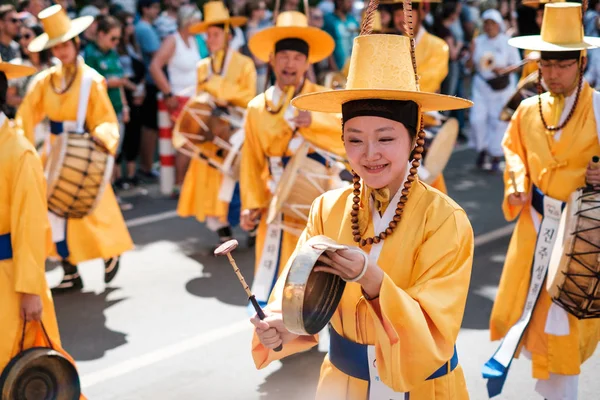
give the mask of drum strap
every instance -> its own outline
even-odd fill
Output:
[[[598,139],[598,140],[600,144],[600,92],[594,89],[593,94],[593,107],[596,124]]]
[[[482,371],[484,379],[488,379],[487,387],[490,398],[500,394],[507,376],[509,368],[516,353],[533,314],[534,309],[545,281],[552,251],[555,242],[563,208],[565,203],[544,194],[534,186],[532,196],[532,208],[536,208],[543,217],[538,231],[531,273],[531,279],[526,300],[522,314],[518,321],[511,327],[493,356],[484,366]]]

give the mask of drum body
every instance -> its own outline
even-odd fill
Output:
[[[581,188],[573,193],[563,213],[549,267],[547,282],[547,289],[554,302],[579,319],[594,318],[600,318],[600,191],[596,191],[586,188]]]
[[[272,225],[280,212],[286,217],[303,222],[295,224],[283,218],[282,229],[299,236],[306,225],[312,203],[317,197],[329,190],[341,187],[345,184],[340,177],[340,173],[344,168],[338,164],[337,157],[316,148],[307,142],[303,142],[284,169],[268,209],[267,222]],[[325,165],[312,157],[308,152],[312,149],[316,149],[318,155],[326,160]]]
[[[522,101],[538,94],[537,88],[537,84],[539,72],[540,71],[536,70],[522,80],[519,84],[515,93],[514,93],[501,111],[500,120],[505,121],[510,121],[514,113]]]
[[[46,167],[48,209],[59,217],[68,218],[81,218],[87,216],[95,209],[111,176],[114,163],[114,157],[108,153],[105,149],[94,141],[89,133],[63,133],[58,135],[51,148]]]
[[[243,119],[243,110],[232,107],[220,107],[208,93],[201,93],[188,101],[177,118],[173,129],[174,135],[178,135],[174,141],[175,148],[182,153],[201,160],[229,175],[239,178],[239,158],[243,137],[239,138]]]

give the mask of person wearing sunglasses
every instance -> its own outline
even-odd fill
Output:
[[[124,71],[120,61],[120,57],[116,50],[121,38],[122,32],[122,25],[120,21],[114,17],[101,15],[96,18],[97,28],[95,40],[88,42],[83,51],[83,56],[86,64],[97,71],[107,79],[108,95],[119,120],[120,134],[120,141],[118,149],[119,154],[122,143],[124,128],[124,124],[128,123],[130,118],[129,108],[125,94],[124,85],[128,83],[124,75]],[[120,168],[114,168],[113,173],[113,180],[120,178]],[[123,210],[132,208],[131,204],[122,202],[118,199]]]

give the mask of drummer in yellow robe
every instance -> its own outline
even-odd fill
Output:
[[[55,343],[60,344],[59,334],[53,301],[46,281],[45,270],[47,219],[46,188],[41,161],[34,147],[23,135],[19,134],[16,125],[2,112],[0,116],[0,270],[5,271],[0,276],[0,325],[2,332],[0,343],[0,373],[14,356],[19,353],[23,324],[27,323],[24,349],[32,347],[37,329],[31,321],[42,321],[50,337]],[[28,67],[14,65],[0,61],[0,105],[6,105],[7,78],[14,79],[34,74],[36,69]]]
[[[204,21],[189,27],[192,33],[207,33],[207,46],[211,54],[198,63],[198,80],[197,93],[207,92],[222,106],[246,107],[248,103],[256,94],[256,71],[252,59],[230,48],[231,28],[245,24],[246,17],[231,17],[223,2],[219,1],[211,1],[204,4]],[[194,216],[200,222],[205,222],[210,230],[217,233],[221,243],[233,238],[232,228],[239,224],[240,209],[239,190],[238,185],[224,179],[223,173],[198,159],[192,158],[182,186],[177,212],[182,217]],[[210,141],[202,145],[202,152],[209,155],[215,154],[221,149]],[[230,183],[233,189],[224,201],[220,196],[222,185]],[[181,139],[175,132],[174,137],[175,147],[179,147]]]
[[[311,64],[326,58],[333,52],[334,42],[330,35],[320,29],[308,26],[306,15],[296,11],[279,13],[275,26],[256,33],[249,41],[249,47],[256,58],[268,63],[276,78],[275,84],[253,99],[248,106],[245,125],[245,141],[243,146],[240,182],[242,205],[242,228],[248,230],[259,224],[257,233],[255,274],[253,289],[260,304],[265,304],[274,283],[295,247],[298,236],[282,228],[278,224],[267,225],[266,220],[266,211],[272,196],[271,192],[278,184],[283,169],[302,141],[306,140],[322,149],[338,155],[343,154],[343,149],[339,143],[339,116],[320,113],[296,112],[290,103],[293,94],[323,91],[328,89],[306,80],[306,72]],[[300,224],[302,230],[305,220],[283,217],[282,224]],[[323,161],[322,157],[313,154],[315,161]]]
[[[518,219],[508,250],[490,320],[491,340],[502,340],[497,351],[483,368],[484,378],[488,379],[488,391],[491,397],[500,393],[513,357],[517,357],[521,351],[532,360],[532,376],[537,380],[536,391],[549,400],[577,398],[578,380],[581,364],[593,354],[600,339],[600,319],[579,320],[553,302],[546,289],[546,279],[550,258],[544,250],[551,254],[558,231],[558,222],[552,211],[561,209],[574,191],[586,183],[600,185],[600,170],[590,170],[592,157],[600,154],[599,135],[597,131],[600,99],[581,77],[587,61],[581,51],[600,47],[600,39],[584,37],[581,25],[581,5],[576,3],[546,4],[541,36],[527,36],[514,38],[509,42],[512,46],[541,52],[540,71],[550,91],[522,101],[514,114],[503,140],[506,161],[504,198],[502,208],[507,221]]]
[[[34,144],[34,127],[47,116],[51,122],[51,134],[47,141],[50,148],[55,141],[57,135],[76,130],[80,98],[85,121],[81,121],[94,139],[114,156],[119,145],[119,127],[116,115],[108,96],[105,79],[93,69],[87,66],[78,54],[80,45],[77,35],[86,29],[93,21],[93,17],[82,17],[71,21],[60,5],[54,5],[42,11],[38,16],[46,32],[33,40],[28,47],[31,52],[38,52],[49,48],[61,64],[38,73],[17,112],[15,120],[28,139]],[[62,282],[53,290],[54,294],[83,289],[83,283],[76,264],[101,257],[105,262],[104,280],[108,284],[115,276],[120,264],[120,255],[134,247],[111,185],[107,184],[95,210],[84,218],[64,220],[49,212],[55,251],[52,255],[61,257],[64,274]],[[86,104],[83,94],[85,86],[89,87],[89,99]]]
[[[309,222],[298,243],[296,252],[310,238],[321,234],[351,249],[325,252],[314,270],[338,275],[347,282],[340,302],[331,320],[330,351],[322,364],[316,400],[407,399],[415,400],[468,399],[467,388],[455,345],[463,317],[470,280],[474,241],[472,228],[465,212],[450,198],[420,181],[417,175],[425,134],[419,126],[424,111],[462,109],[473,105],[469,100],[418,91],[410,51],[409,38],[397,35],[360,35],[355,40],[351,59],[349,79],[345,90],[301,95],[291,103],[298,108],[326,112],[342,112],[343,141],[349,162],[354,172],[354,186],[327,192],[312,204]],[[256,368],[264,368],[273,361],[310,348],[318,339],[314,336],[292,334],[284,325],[281,306],[284,282],[292,263],[288,263],[274,290],[266,310],[266,319],[251,318],[256,330],[251,347]],[[356,245],[367,254],[366,259],[354,250]],[[271,350],[282,344],[281,352]],[[292,321],[295,315],[286,315]]]

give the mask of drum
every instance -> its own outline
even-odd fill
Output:
[[[565,310],[579,319],[600,318],[600,191],[589,188],[580,188],[572,194],[566,207],[563,212],[549,266],[546,287],[554,302],[562,306]]]
[[[301,335],[313,335],[319,333],[328,323],[336,310],[344,291],[346,283],[343,279],[336,275],[324,272],[313,272],[313,268],[317,265],[319,257],[327,250],[348,250],[361,252],[366,257],[363,251],[356,247],[340,245],[326,236],[320,235],[311,238],[298,250],[291,262],[290,267],[285,278],[282,300],[282,316],[284,325],[290,332]]]
[[[504,107],[501,112],[500,119],[503,121],[509,121],[521,102],[523,100],[538,94],[537,87],[538,75],[538,71],[536,70],[520,81],[515,92],[511,97]]]
[[[441,174],[448,162],[452,154],[458,136],[459,128],[458,120],[455,118],[449,118],[439,129],[435,135],[430,132],[426,132],[426,139],[425,150],[423,154],[423,161],[422,166],[419,170],[418,174],[420,180],[428,184],[433,183],[437,177]]]
[[[95,209],[112,174],[114,158],[107,150],[95,142],[89,133],[65,133],[57,136],[51,148],[45,170],[47,182],[47,189],[48,209],[59,217],[66,218],[81,218],[87,216]]]
[[[323,86],[335,90],[344,89],[346,84],[347,78],[341,72],[331,71],[324,74],[323,79]]]
[[[239,158],[241,146],[243,142],[243,134],[242,130],[244,110],[237,107],[220,107],[208,93],[201,93],[188,101],[177,118],[173,130],[173,141],[175,149],[188,156],[199,159],[224,173],[236,178],[239,176]]]
[[[308,142],[303,142],[285,167],[268,208],[267,223],[272,225],[280,212],[286,217],[302,221],[302,223],[294,223],[284,218],[282,229],[298,236],[300,235],[306,225],[312,203],[316,198],[327,191],[347,185],[340,177],[340,172],[345,168],[339,164],[342,160],[335,156],[316,148]],[[314,159],[316,155],[326,160],[325,165]],[[317,152],[309,155],[311,149]]]

